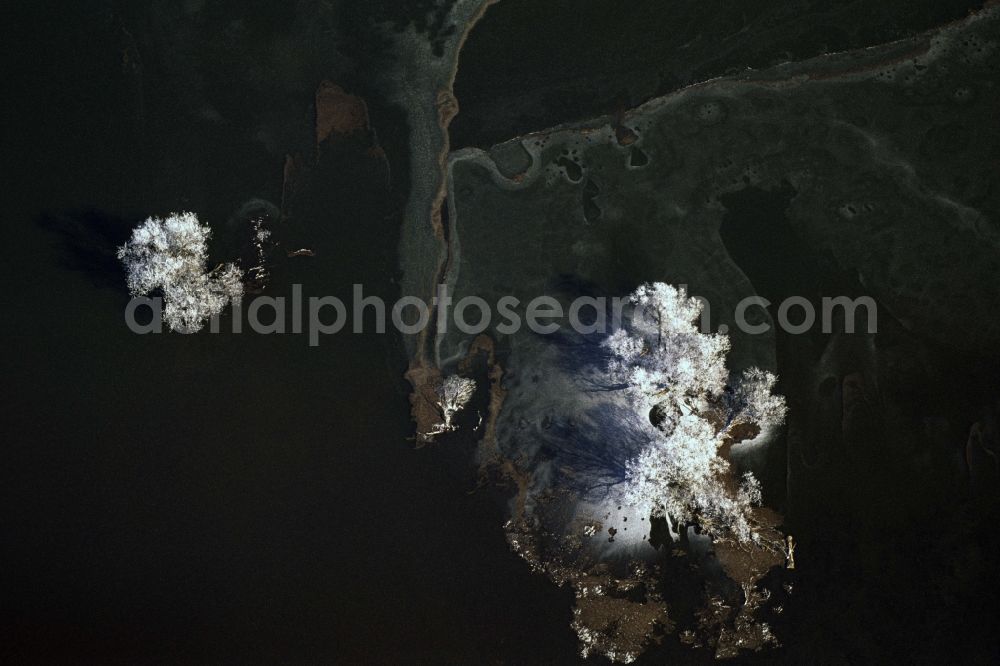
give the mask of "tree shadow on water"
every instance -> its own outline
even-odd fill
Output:
[[[62,213],[44,213],[36,219],[37,225],[49,234],[57,254],[57,260],[63,268],[84,274],[96,287],[126,291],[125,282],[122,276],[122,268],[116,256],[117,248],[127,242],[135,222],[95,209],[83,209]]]

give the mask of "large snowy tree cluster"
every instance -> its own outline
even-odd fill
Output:
[[[694,524],[715,538],[732,538],[744,544],[757,541],[751,509],[761,501],[760,483],[748,472],[737,482],[732,475],[729,462],[720,452],[733,441],[735,431],[757,432],[783,423],[786,411],[785,399],[771,392],[777,378],[771,373],[753,367],[731,381],[724,359],[731,346],[725,334],[704,334],[696,327],[703,307],[699,300],[688,296],[684,289],[659,282],[640,286],[630,297],[637,310],[628,328],[618,330],[604,342],[613,357],[608,368],[614,383],[626,392],[639,417],[650,419],[658,432],[649,446],[628,463],[623,501],[648,514],[665,518],[673,538],[678,538],[678,525]]]
[[[126,267],[128,288],[133,296],[145,295],[157,289],[162,291],[164,299],[163,319],[172,330],[184,333],[199,331],[210,317],[221,312],[230,300],[238,300],[244,295],[243,272],[233,263],[222,264],[211,271],[207,270],[207,243],[211,235],[210,227],[201,224],[194,213],[176,213],[162,219],[151,216],[134,230],[130,240],[118,249],[118,257]]]

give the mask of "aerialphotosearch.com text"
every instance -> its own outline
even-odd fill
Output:
[[[492,304],[479,296],[469,295],[456,300],[446,285],[440,285],[430,303],[416,296],[403,296],[389,305],[380,296],[364,294],[363,285],[354,283],[349,305],[337,296],[303,297],[301,284],[293,284],[291,297],[259,295],[234,301],[227,317],[216,315],[209,319],[208,331],[240,333],[244,332],[244,313],[248,330],[258,334],[307,334],[309,346],[318,346],[323,336],[344,332],[385,334],[388,324],[404,335],[418,334],[434,321],[435,331],[441,334],[453,326],[462,333],[474,335],[489,331],[504,335],[516,334],[523,327],[538,335],[551,335],[567,327],[579,334],[610,334],[643,313],[642,307],[631,302],[629,297],[580,296],[570,299],[541,294],[525,302],[512,295],[501,296]],[[801,334],[814,330],[817,324],[823,333],[833,332],[835,326],[845,332],[877,333],[877,307],[874,299],[864,296],[853,298],[846,296],[823,297],[818,306],[803,296],[791,296],[777,304],[773,320],[779,329],[790,334]],[[733,325],[743,334],[758,335],[771,331],[771,318],[766,313],[772,302],[759,296],[746,297],[737,303],[728,322],[713,326],[712,307],[706,299],[694,295],[701,303],[700,328],[703,333],[729,333]],[[161,297],[133,297],[125,308],[125,321],[131,331],[138,334],[163,333]],[[862,326],[855,326],[859,317],[863,319]]]

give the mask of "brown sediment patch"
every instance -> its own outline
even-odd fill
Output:
[[[760,545],[742,544],[727,538],[713,540],[713,545],[717,558],[728,576],[744,585],[754,585],[771,567],[781,565],[784,561],[784,536],[777,528],[783,521],[783,515],[767,507],[751,507],[750,518],[753,528],[760,538]],[[756,424],[738,424],[724,440],[717,454],[729,463],[733,444],[756,437],[761,430]],[[731,468],[720,477],[728,495],[735,497],[739,491],[739,480]]]
[[[378,143],[376,134],[371,125],[366,102],[362,97],[345,92],[341,87],[325,79],[320,83],[315,92],[314,142],[312,146],[286,155],[284,160],[281,205],[282,215],[290,217],[295,206],[297,196],[308,187],[315,170],[334,144],[342,154],[349,155],[354,162],[356,172],[365,178],[384,179],[387,187],[390,174],[388,161],[385,151]],[[312,150],[312,158],[305,156]]]
[[[595,653],[606,655],[614,661],[630,662],[645,650],[651,642],[659,642],[656,633],[658,629],[665,633],[673,632],[674,627],[668,616],[668,607],[660,599],[649,599],[645,601],[633,601],[624,596],[629,590],[622,590],[623,596],[582,596],[579,591],[582,583],[577,583],[577,597],[573,611],[573,620],[571,624],[581,639],[583,656]],[[610,578],[598,579],[598,585],[616,592],[616,583],[622,582]],[[628,581],[634,587],[636,583]]]
[[[762,545],[743,545],[729,539],[719,539],[712,542],[716,557],[728,576],[737,582],[754,585],[770,568],[782,565],[785,559],[783,548],[784,537],[775,527],[782,522],[781,515],[766,507],[755,507],[751,512],[754,527],[761,539]]]
[[[441,419],[440,411],[437,406],[438,398],[435,390],[441,383],[442,379],[440,370],[433,366],[412,362],[403,377],[414,387],[409,397],[411,408],[411,416],[415,422],[418,435],[430,432]]]
[[[333,135],[346,135],[351,133],[369,131],[370,123],[367,105],[363,98],[347,93],[339,86],[325,79],[319,85],[315,94],[315,138],[316,158],[318,162],[320,144]]]
[[[535,572],[544,574],[558,586],[570,585],[575,595],[571,626],[578,636],[581,656],[600,653],[613,661],[631,662],[652,643],[658,643],[664,635],[675,631],[668,605],[661,595],[659,583],[662,573],[659,566],[641,561],[632,561],[616,574],[608,564],[595,562],[584,555],[584,540],[603,537],[601,522],[579,522],[566,534],[556,535],[540,530],[528,517],[509,520],[504,527],[509,545]],[[558,494],[542,498],[542,504],[559,503]]]

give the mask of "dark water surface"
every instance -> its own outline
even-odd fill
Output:
[[[93,8],[47,14],[44,9],[20,24],[8,48],[17,96],[4,131],[9,172],[6,212],[6,347],[3,389],[2,588],[0,595],[0,658],[36,661],[63,659],[127,662],[157,660],[464,661],[573,659],[567,593],[534,576],[504,543],[500,502],[486,493],[474,494],[467,449],[414,449],[399,340],[387,335],[335,335],[310,349],[304,336],[131,334],[122,320],[127,297],[107,262],[112,242],[146,214],[190,208],[217,229],[252,195],[280,200],[282,162],[267,155],[237,120],[198,124],[182,101],[186,81],[169,81],[155,61],[176,56],[167,46],[145,57],[143,133],[137,130],[135,98],[122,72],[116,31]],[[302,281],[305,293],[347,295],[353,281],[373,292],[391,296],[398,221],[362,184],[342,180],[309,194],[298,227],[319,256],[290,268],[273,293],[286,293],[289,281]],[[212,99],[259,110],[259,102],[236,84],[213,81]]]
[[[294,281],[309,295],[349,296],[354,282],[389,300],[398,294],[398,230],[407,193],[409,129],[377,82],[387,45],[362,28],[370,11],[405,26],[407,11],[426,16],[427,3],[193,2],[39,4],[6,12],[4,134],[5,177],[4,346],[0,494],[0,660],[7,662],[289,661],[367,663],[571,663],[577,661],[569,591],[557,589],[508,549],[502,493],[476,489],[471,443],[454,439],[416,450],[412,438],[402,342],[394,335],[339,333],[310,348],[305,335],[132,335],[122,319],[127,296],[113,250],[148,215],[191,209],[216,230],[212,261],[230,259],[241,206],[255,197],[282,204],[284,154],[296,151],[313,161],[313,94],[326,78],[365,98],[392,176],[388,183],[360,166],[358,148],[345,143],[328,152],[296,196],[293,217],[273,227],[287,249],[310,246],[317,254],[278,266],[270,295],[287,295]],[[843,385],[812,395],[822,371],[869,380],[910,430],[890,433],[863,417],[854,477],[832,468],[820,485],[772,497],[800,536],[800,561],[810,563],[783,616],[770,619],[788,649],[748,657],[753,662],[865,663],[875,654],[984,664],[997,656],[995,497],[984,511],[966,498],[965,436],[997,395],[995,359],[968,358],[907,334],[887,315],[868,355],[914,361],[880,375],[852,357],[821,368],[830,335],[778,340],[779,369],[808,446],[842,443]],[[960,17],[977,2],[848,3],[831,10],[791,1],[711,10],[702,3],[679,3],[677,15],[639,1],[626,16],[616,3],[535,3],[504,0],[472,34],[455,89],[463,109],[452,129],[453,146],[487,145],[515,134],[622,108],[727,70],[889,41]],[[776,301],[791,293],[854,293],[858,286],[786,232],[789,192],[749,190],[728,200],[722,241],[758,291]],[[711,656],[670,639],[641,661],[706,662]]]

